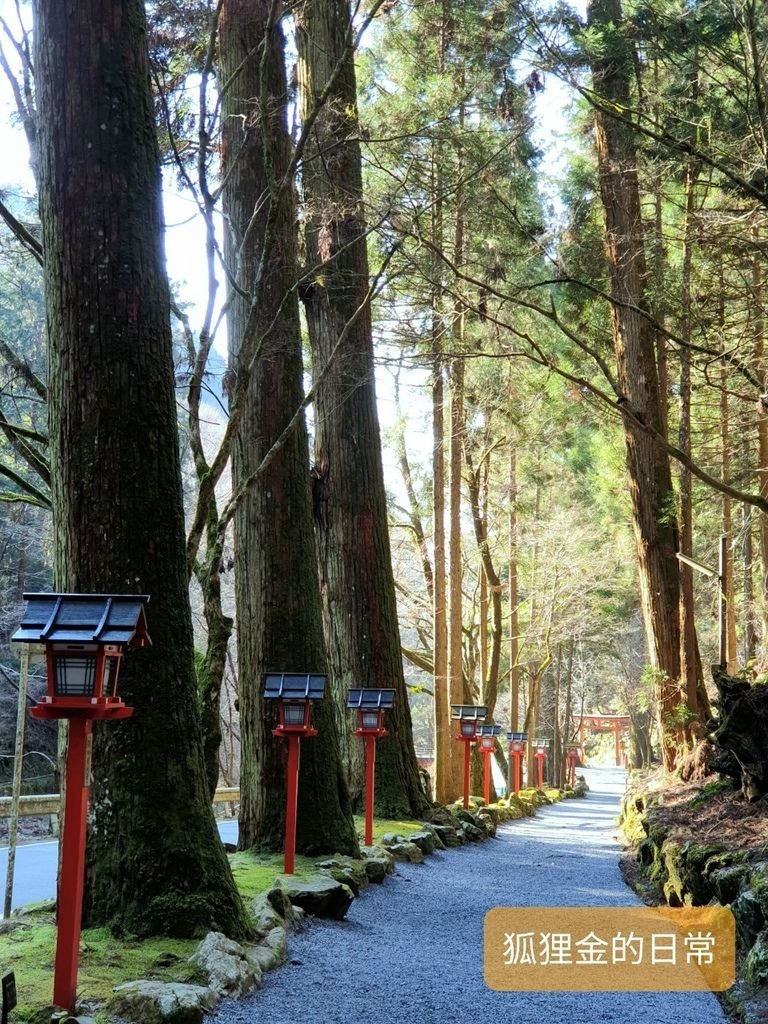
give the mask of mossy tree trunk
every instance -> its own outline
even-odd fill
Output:
[[[228,319],[233,373],[251,373],[244,414],[233,452],[233,477],[236,488],[252,474],[301,405],[303,369],[296,281],[295,194],[292,186],[279,188],[292,159],[286,121],[288,97],[284,66],[284,42],[281,27],[269,23],[271,0],[225,0],[220,27],[222,81],[230,83],[223,100],[224,138],[223,161],[226,258],[242,292],[231,303]],[[313,532],[307,431],[303,418],[239,507],[235,517],[237,638],[242,750],[239,847],[282,850],[285,819],[285,742],[271,735],[277,722],[275,702],[262,700],[262,682],[265,671],[326,672],[322,619]],[[313,709],[318,736],[302,742],[297,849],[305,853],[359,851],[330,696]],[[249,371],[247,353],[258,348],[260,353]]]
[[[422,813],[426,805],[414,750],[410,710],[404,679],[390,547],[375,388],[371,319],[367,296],[369,284],[350,9],[346,0],[306,0],[295,9],[301,112],[306,123],[327,87],[328,95],[312,126],[302,168],[308,266],[317,268],[303,291],[315,376],[331,365],[318,390],[316,405],[316,538],[321,571],[324,618],[337,716],[353,799],[361,798],[364,776],[361,742],[351,736],[355,723],[344,707],[349,687],[395,688],[395,707],[388,717],[389,737],[378,743],[376,801],[378,814],[404,817]]]
[[[86,917],[90,924],[106,923],[126,933],[191,935],[215,929],[242,937],[248,926],[212,816],[205,777],[193,659],[167,285],[164,268],[159,162],[155,136],[144,9],[139,0],[86,0],[74,5],[35,0],[35,60],[40,146],[40,205],[44,239],[46,304],[50,357],[49,412],[57,589],[79,592],[148,592],[148,624],[154,647],[127,656],[121,691],[136,714],[125,722],[99,725],[95,730],[92,812],[88,847]]]

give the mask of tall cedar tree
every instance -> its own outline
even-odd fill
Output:
[[[680,691],[680,584],[677,558],[677,530],[669,458],[664,446],[631,420],[644,424],[663,436],[664,421],[655,356],[655,334],[649,319],[641,313],[646,306],[645,285],[647,274],[644,251],[635,141],[630,127],[596,109],[594,123],[601,196],[605,220],[605,241],[613,299],[612,324],[619,385],[629,418],[625,418],[625,444],[638,559],[642,606],[648,645],[654,667],[660,670],[659,703],[665,764],[669,767],[674,759],[675,718],[684,695]],[[601,52],[592,59],[593,86],[604,107],[625,110],[630,106],[630,82],[633,71],[632,47],[624,32],[620,0],[593,0],[589,8],[589,25],[602,34]]]
[[[239,937],[247,932],[246,919],[213,818],[205,781],[193,659],[167,286],[162,245],[163,225],[144,10],[141,0],[85,0],[75,5],[35,0],[35,58],[40,149],[40,204],[45,254],[45,289],[50,358],[49,414],[57,589],[78,592],[144,592],[151,595],[147,623],[155,646],[127,658],[121,690],[136,714],[125,723],[97,726],[94,747],[94,789],[88,853],[87,918],[90,924],[107,923],[133,934],[194,935],[214,928]]]
[[[328,98],[313,124],[303,164],[302,180],[306,213],[306,247],[309,266],[320,264],[303,292],[315,373],[324,371],[344,330],[348,331],[319,390],[316,403],[316,533],[329,656],[344,755],[349,764],[351,792],[356,799],[362,792],[361,744],[351,736],[351,721],[343,706],[349,687],[395,688],[395,707],[389,716],[390,737],[379,743],[376,803],[380,815],[419,815],[425,808],[413,743],[410,711],[404,679],[390,547],[375,388],[371,317],[367,296],[369,281],[350,8],[346,0],[304,0],[295,11],[299,60],[298,71],[302,117],[307,120],[331,80]]]
[[[271,0],[226,0],[222,10],[220,37],[224,127],[223,169],[226,257],[241,290],[233,299],[228,316],[232,371],[248,374],[249,354],[259,349],[249,383],[245,410],[233,452],[233,478],[236,487],[251,475],[301,405],[303,371],[298,302],[294,188],[286,176],[291,160],[286,111],[288,101],[282,28],[270,22]],[[261,691],[264,671],[322,672],[326,671],[320,598],[313,533],[307,432],[303,417],[235,515],[236,596],[242,749],[239,847],[281,850],[284,836],[284,789],[286,744],[271,734],[276,722],[275,702],[262,700]],[[313,709],[319,735],[302,745],[298,849],[308,853],[335,851],[357,854],[358,846],[331,700]]]

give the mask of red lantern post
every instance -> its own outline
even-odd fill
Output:
[[[575,773],[576,767],[580,760],[579,748],[575,746],[571,746],[567,748],[566,756],[567,768],[567,781],[572,787],[575,783]]]
[[[544,786],[544,780],[543,775],[544,763],[548,755],[548,751],[550,744],[549,739],[540,739],[535,741],[535,751],[534,756],[536,760],[537,778],[537,789],[542,790]]]
[[[284,850],[284,874],[293,874],[295,869],[295,859],[300,758],[300,741],[302,737],[315,737],[318,731],[311,726],[312,701],[323,700],[327,677],[321,675],[281,673],[265,675],[264,699],[278,701],[278,726],[271,731],[275,737],[286,739],[288,744],[286,774],[286,816]]]
[[[497,725],[482,725],[478,727],[477,733],[479,738],[479,748],[484,760],[484,799],[486,806],[490,801],[491,769],[491,757],[494,752],[497,738],[501,731],[501,726]]]
[[[508,732],[507,735],[509,755],[513,762],[512,777],[512,787],[514,796],[518,796],[521,786],[521,765],[525,752],[527,737],[527,733],[521,732]]]
[[[69,725],[66,765],[66,791],[57,905],[57,935],[53,1004],[74,1014],[76,995],[82,910],[90,762],[89,745],[93,720],[121,720],[134,714],[118,697],[117,688],[121,660],[126,646],[145,647],[151,643],[146,627],[145,606],[149,599],[146,595],[24,594],[27,604],[21,624],[12,640],[46,645],[47,693],[30,711],[31,716],[43,719],[68,719]]]
[[[469,803],[470,775],[471,763],[471,746],[477,737],[477,726],[486,716],[486,706],[476,706],[452,705],[452,718],[459,721],[460,733],[456,740],[465,743],[463,793],[463,803],[464,809],[468,809]]]
[[[385,737],[389,734],[384,727],[384,714],[394,706],[395,689],[382,689],[365,688],[349,690],[347,707],[358,711],[358,728],[354,734],[363,738],[365,745],[366,773],[365,802],[365,846],[373,846],[373,825],[375,794],[375,756],[377,739]]]

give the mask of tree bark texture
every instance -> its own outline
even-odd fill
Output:
[[[213,801],[220,775],[220,750],[222,739],[221,716],[221,689],[226,670],[227,654],[234,624],[232,618],[224,613],[221,590],[221,576],[219,570],[221,553],[220,548],[213,539],[209,539],[209,548],[206,553],[205,563],[201,568],[198,577],[203,597],[203,610],[207,633],[206,649],[203,658],[197,662],[197,681],[199,697],[205,768],[209,797]],[[211,516],[217,521],[215,505],[212,501]],[[214,531],[212,527],[209,531],[209,538]]]
[[[371,316],[367,298],[369,279],[350,8],[346,0],[305,0],[295,10],[301,114],[305,124],[313,115],[326,88],[329,93],[311,128],[302,167],[307,273],[303,291],[315,376],[331,365],[318,390],[315,405],[317,487],[324,501],[315,521],[326,636],[338,723],[353,799],[361,801],[364,779],[362,742],[352,737],[354,722],[345,708],[349,687],[395,688],[395,708],[388,715],[389,736],[378,743],[376,805],[379,814],[395,817],[421,814],[426,806],[415,754],[408,697],[404,678],[390,546],[375,387]]]
[[[223,163],[226,260],[242,292],[234,297],[228,313],[231,371],[250,375],[244,413],[233,450],[233,482],[236,487],[255,470],[289,422],[303,399],[303,367],[296,282],[298,274],[293,186],[279,188],[292,156],[287,129],[287,91],[282,28],[269,22],[271,0],[225,0],[220,26],[222,80],[230,84],[223,97]],[[239,847],[282,850],[284,837],[287,743],[271,734],[278,721],[276,702],[262,699],[264,672],[326,672],[326,663],[313,532],[308,437],[303,419],[238,508],[235,517],[237,638],[242,747]],[[354,854],[358,848],[331,695],[312,709],[318,736],[302,741],[297,849],[308,854],[337,851]],[[252,368],[242,364],[241,352],[254,351],[252,332],[261,348]]]
[[[644,315],[646,272],[635,146],[630,128],[596,110],[594,122],[602,203],[605,217],[606,249],[613,297],[621,304],[612,307],[612,325],[620,391],[632,414],[661,434],[665,428],[657,372],[654,332]],[[664,763],[669,767],[673,763],[676,710],[681,702],[680,675],[679,571],[676,557],[677,531],[669,459],[665,449],[646,433],[627,422],[625,438],[629,483],[638,558],[643,613],[650,659],[659,672],[658,696]],[[604,50],[592,60],[593,87],[607,106],[630,107],[631,45],[624,34],[620,0],[593,0],[589,8],[589,25],[604,32]]]
[[[47,325],[50,342],[49,416],[57,589],[78,592],[149,593],[148,624],[154,647],[126,657],[121,692],[136,714],[126,722],[98,725],[94,745],[94,780],[87,868],[86,921],[107,924],[134,934],[194,935],[214,928],[241,937],[248,926],[213,819],[206,786],[193,659],[167,285],[162,244],[159,158],[155,135],[144,9],[139,0],[85,0],[75,5],[36,0],[35,12],[35,59],[40,141],[40,205],[44,240]]]

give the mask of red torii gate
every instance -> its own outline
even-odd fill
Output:
[[[614,738],[614,744],[615,762],[617,766],[621,766],[623,761],[621,743],[622,733],[628,733],[631,721],[629,715],[609,714],[585,714],[580,716],[578,728],[579,736],[579,743],[583,753],[584,736],[587,729],[591,731],[600,733],[613,732]]]

